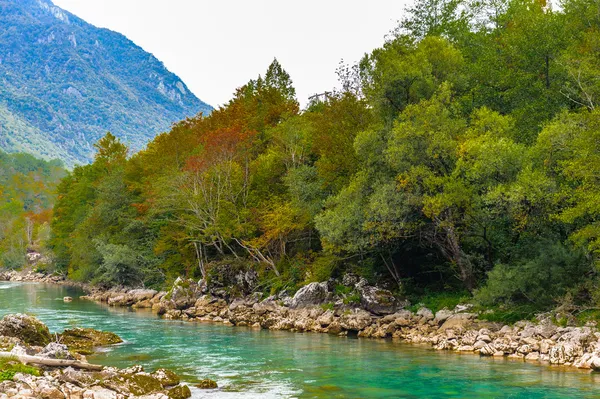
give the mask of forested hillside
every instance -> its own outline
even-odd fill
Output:
[[[26,265],[26,254],[28,250],[41,250],[45,243],[50,238],[50,223],[52,207],[56,198],[56,188],[61,179],[65,177],[67,173],[60,161],[43,161],[26,154],[7,154],[0,151],[0,267],[9,268],[18,268]]]
[[[61,158],[68,166],[88,163],[93,157],[93,144],[108,131],[112,131],[135,150],[141,149],[159,133],[168,130],[173,123],[201,112],[208,113],[212,108],[198,99],[177,76],[168,71],[161,62],[119,33],[95,27],[56,6],[49,0],[0,0],[0,129],[0,149],[9,152],[26,152],[45,159]]]
[[[54,212],[52,245],[59,270],[67,271],[72,278],[104,284],[162,285],[181,275],[219,280],[228,268],[252,268],[258,272],[262,291],[294,290],[307,282],[324,280],[351,271],[394,288],[399,294],[414,295],[443,290],[470,293],[482,304],[530,305],[539,309],[560,304],[598,303],[597,263],[600,244],[600,112],[600,16],[596,0],[567,0],[556,10],[541,0],[514,0],[473,3],[456,0],[420,0],[392,36],[355,65],[339,67],[343,90],[324,96],[300,112],[290,77],[275,60],[264,75],[240,88],[229,103],[208,116],[185,120],[130,158],[125,144],[109,134],[98,142],[94,164],[76,168],[60,185],[60,196]]]

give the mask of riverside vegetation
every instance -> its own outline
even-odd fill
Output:
[[[49,246],[55,255],[54,269],[74,279],[108,287],[118,285],[168,287],[180,276],[218,282],[228,270],[258,274],[257,290],[271,296],[287,289],[291,294],[307,283],[324,281],[351,272],[415,302],[455,293],[497,310],[497,316],[514,320],[533,317],[535,312],[559,306],[583,319],[596,316],[598,301],[598,186],[600,117],[597,109],[600,23],[594,0],[567,0],[558,11],[542,1],[523,0],[476,3],[453,1],[418,1],[395,33],[356,65],[339,67],[343,91],[323,95],[300,112],[290,77],[276,60],[261,77],[240,88],[228,104],[208,115],[185,120],[134,155],[110,133],[98,142],[95,163],[75,168],[59,185]]]
[[[106,289],[120,285],[164,290],[172,286],[201,287],[186,303],[156,308],[170,317],[211,317],[235,323],[237,305],[248,314],[238,322],[265,327],[300,328],[289,321],[285,300],[315,289],[326,297],[311,305],[317,320],[327,313],[328,323],[309,323],[304,329],[328,330],[336,320],[344,331],[367,336],[405,336],[404,326],[438,346],[481,351],[486,344],[488,353],[531,355],[551,361],[550,347],[561,347],[560,362],[574,364],[587,353],[586,364],[593,367],[596,339],[595,330],[571,327],[596,319],[600,302],[598,269],[599,118],[600,26],[595,0],[566,0],[558,10],[541,0],[475,1],[418,1],[395,32],[357,64],[339,66],[342,91],[322,94],[301,112],[289,74],[275,60],[264,75],[237,90],[232,101],[208,115],[184,120],[134,155],[111,133],[97,142],[95,162],[75,169],[59,184],[48,246],[55,259],[46,269]],[[467,327],[454,337],[458,328],[438,330],[447,320],[414,306],[415,313],[397,313],[401,308],[422,302],[435,311],[466,301],[475,304],[464,321],[472,322],[476,311],[483,322],[515,322],[555,308],[543,321],[563,329],[551,335],[530,333],[530,326],[478,325],[477,334]],[[172,301],[171,296],[153,291],[138,306]],[[584,334],[566,350],[561,338]],[[256,305],[272,307],[255,317]],[[506,345],[495,344],[507,334],[513,334]],[[347,315],[357,324],[341,326]],[[203,315],[195,310],[215,305]],[[263,315],[278,314],[268,323]]]

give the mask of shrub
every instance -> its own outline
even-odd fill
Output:
[[[503,264],[497,264],[488,274],[488,280],[485,286],[478,290],[475,295],[475,300],[486,307],[500,302],[509,304],[528,303],[541,307],[549,306],[583,281],[592,269],[591,263],[586,257],[584,251],[557,243],[540,242],[529,250],[535,255],[529,259],[518,262],[513,265]]]
[[[337,268],[339,264],[339,259],[336,255],[324,253],[315,258],[315,260],[310,264],[308,272],[306,278],[306,283],[315,282],[319,282],[326,281],[332,277]]]

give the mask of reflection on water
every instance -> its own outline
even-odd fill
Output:
[[[78,299],[81,293],[78,289],[49,285],[0,283],[0,314],[24,312],[36,315],[54,331],[76,326],[110,330],[120,335],[126,342],[90,357],[93,362],[125,367],[135,363],[150,369],[165,367],[174,369],[190,382],[205,378],[216,379],[223,390],[211,392],[194,390],[194,398],[600,398],[600,376],[589,372],[540,366],[509,360],[433,351],[427,348],[397,344],[384,340],[338,338],[323,334],[304,334],[258,330],[213,324],[205,324],[162,320],[149,312],[107,307]],[[63,296],[73,296],[73,303],[63,303]]]

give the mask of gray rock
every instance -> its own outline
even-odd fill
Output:
[[[439,325],[446,321],[446,320],[454,314],[453,312],[447,309],[442,309],[435,313],[435,316],[434,321]]]
[[[334,311],[328,310],[327,311],[317,318],[317,323],[319,323],[322,327],[326,327],[333,323],[335,319]]]
[[[397,312],[389,315],[384,316],[381,320],[381,322],[387,324],[387,323],[391,323],[398,319],[400,319],[411,320],[413,316],[413,313],[407,310],[401,310]]]
[[[581,328],[576,328],[570,329],[561,336],[558,340],[559,343],[571,343],[569,344],[580,346],[584,348],[593,342],[597,340],[590,327],[583,327]]]
[[[44,346],[51,342],[52,337],[51,336],[48,327],[36,318],[34,317],[23,314],[17,314],[13,315],[6,315],[0,322],[0,336],[17,337],[27,344],[37,346]]]
[[[340,326],[346,330],[359,331],[364,329],[371,325],[373,321],[372,315],[363,310],[356,310],[350,314],[346,314],[340,317]]]
[[[421,318],[421,320],[426,321],[432,320],[434,319],[434,315],[432,311],[429,309],[425,307],[421,307],[415,314]]]
[[[196,301],[202,294],[204,287],[193,280],[189,279],[185,279],[178,277],[175,281],[172,288],[166,296],[177,309],[184,309],[193,306]]]
[[[458,313],[460,314],[455,314],[448,318],[442,325],[439,330],[443,331],[449,329],[466,329],[472,322],[472,321],[476,316],[475,314],[465,313]]]
[[[356,275],[351,273],[347,273],[346,275],[345,273],[342,279],[342,284],[345,286],[350,287],[354,287],[359,281],[359,277]]]
[[[571,363],[583,355],[583,349],[580,345],[574,344],[570,342],[562,342],[551,348],[549,352],[549,360],[551,364],[560,364]]]
[[[139,302],[145,300],[149,300],[153,298],[158,292],[156,290],[146,289],[136,289],[128,292],[128,294],[132,299],[135,302]]]
[[[33,355],[34,353],[32,350],[25,347],[20,344],[16,344],[11,350],[10,352],[11,354],[16,356],[29,355]]]
[[[474,350],[480,350],[485,347],[486,347],[487,343],[481,340],[477,340],[473,346]]]
[[[394,313],[399,308],[399,302],[390,291],[376,287],[367,285],[359,288],[359,291],[363,308],[377,315],[386,315]]]
[[[459,304],[455,306],[454,312],[457,313],[464,312],[473,308],[473,305],[471,304]]]
[[[265,314],[268,313],[275,312],[279,307],[276,302],[271,299],[267,299],[263,301],[253,305],[253,309],[256,314],[260,316]]]
[[[486,343],[490,343],[492,341],[490,336],[486,334],[481,334],[481,332],[479,336],[478,334],[477,340],[482,341]]]
[[[242,292],[246,293],[250,293],[256,288],[258,281],[258,275],[256,271],[251,269],[246,271],[240,271],[236,274],[234,278],[237,286]]]
[[[500,334],[505,334],[512,333],[514,329],[507,325],[504,325],[499,331]]]
[[[319,305],[324,303],[331,299],[331,294],[329,291],[327,282],[315,283],[311,283],[301,288],[294,296],[290,303],[290,308],[300,308],[310,306]]]
[[[52,342],[43,348],[43,349],[39,354],[39,356],[55,359],[73,360],[74,358],[69,351],[68,347],[66,345],[54,342]]]

